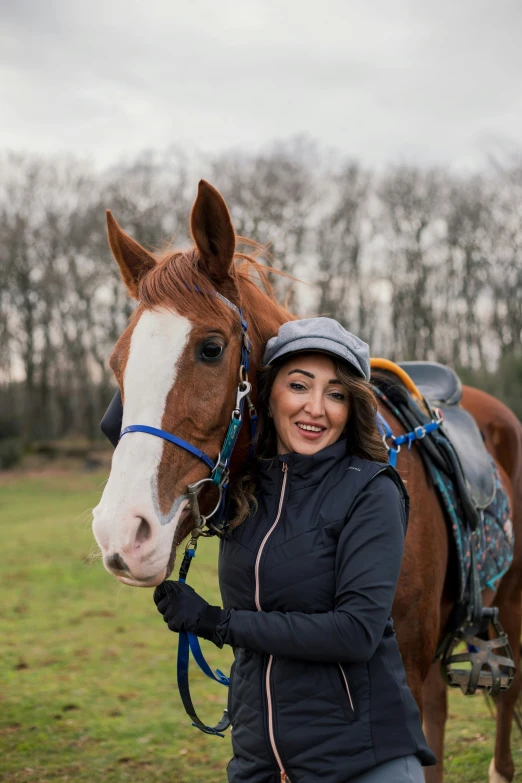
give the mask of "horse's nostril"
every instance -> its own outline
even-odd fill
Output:
[[[125,562],[119,554],[116,553],[106,558],[105,562],[107,567],[116,570],[125,571],[130,572],[130,570]]]
[[[151,536],[152,532],[151,527],[147,520],[142,517],[136,535],[135,541],[135,545],[138,546],[142,543],[148,540]]]

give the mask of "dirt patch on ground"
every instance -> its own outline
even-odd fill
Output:
[[[36,478],[43,476],[56,477],[65,477],[69,474],[109,473],[113,453],[113,449],[108,446],[81,440],[70,440],[32,444],[20,463],[11,469],[0,471],[0,485],[14,483],[21,479]]]
[[[38,454],[31,454],[24,457],[22,463],[15,468],[0,472],[0,486],[11,484],[27,479],[38,478],[61,478],[66,479],[96,473],[109,474],[113,451],[105,449],[93,449],[80,456],[76,455],[59,454],[55,457],[49,457]]]

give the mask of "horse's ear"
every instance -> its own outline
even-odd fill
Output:
[[[192,236],[206,266],[210,277],[217,283],[224,283],[229,280],[233,262],[236,240],[235,233],[227,206],[221,194],[205,180],[200,180],[198,188],[198,194],[191,213],[190,225]]]
[[[111,211],[107,209],[106,214],[107,220],[108,240],[113,255],[119,267],[122,279],[126,286],[131,297],[137,299],[139,284],[142,277],[155,266],[156,262],[155,258],[122,230],[112,215]]]

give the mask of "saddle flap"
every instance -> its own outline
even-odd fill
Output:
[[[442,428],[456,451],[472,498],[477,508],[483,509],[490,505],[495,495],[495,478],[490,459],[481,433],[475,420],[467,410],[455,405],[440,405],[444,417]]]
[[[458,404],[462,396],[462,385],[459,377],[453,369],[437,362],[411,361],[398,363],[400,367],[410,376],[416,386],[429,403],[437,405],[443,404],[454,405]]]

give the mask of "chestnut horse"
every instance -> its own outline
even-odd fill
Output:
[[[108,241],[130,295],[140,303],[115,347],[110,361],[123,397],[123,426],[141,424],[166,430],[202,449],[215,460],[221,448],[235,401],[242,336],[239,316],[218,294],[242,309],[252,344],[250,376],[255,400],[255,379],[265,343],[292,315],[277,303],[261,266],[248,256],[236,252],[236,238],[226,203],[217,191],[202,180],[191,216],[192,249],[154,256],[125,234],[108,211]],[[114,453],[110,475],[98,506],[94,510],[93,531],[102,552],[105,567],[124,584],[149,587],[160,584],[173,571],[176,549],[193,525],[188,508],[187,485],[208,476],[208,468],[192,454],[171,443],[140,431],[124,437]],[[427,737],[438,756],[442,760],[444,723],[446,715],[445,688],[433,658],[452,606],[452,574],[449,568],[450,546],[444,514],[416,449],[401,452],[398,466],[411,494],[411,511],[401,576],[392,612],[410,688],[424,712]],[[495,599],[517,660],[521,627],[522,552],[522,427],[508,409],[496,400],[473,389],[465,389],[464,404],[475,416],[510,491],[513,504],[516,547],[514,563],[502,580],[497,596],[484,596],[487,603]],[[521,677],[518,673],[511,689],[498,700],[497,742],[490,772],[490,783],[511,781],[514,773],[510,747],[510,730]],[[243,426],[230,473],[237,474],[248,453],[248,433]],[[442,781],[442,762],[426,774],[431,782]],[[404,431],[388,409],[382,411],[397,435]],[[202,510],[215,499],[201,495]]]

